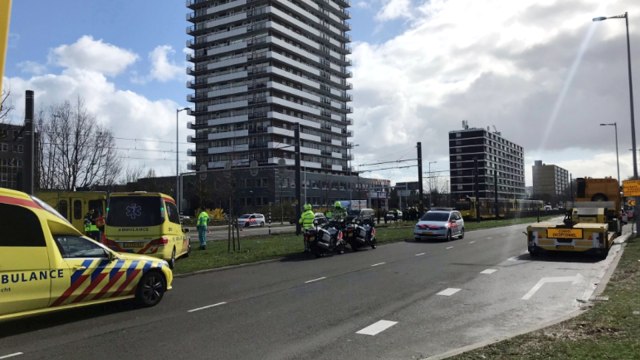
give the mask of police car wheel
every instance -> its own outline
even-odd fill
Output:
[[[139,305],[146,307],[154,306],[160,302],[166,289],[166,281],[163,275],[157,271],[150,271],[144,274],[139,283],[136,292],[136,300]]]

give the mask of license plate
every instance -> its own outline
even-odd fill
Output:
[[[557,245],[556,248],[558,250],[574,250],[574,246],[570,245]]]
[[[547,237],[550,238],[573,239],[582,239],[583,235],[582,229],[575,229],[555,228],[547,228]]]
[[[119,244],[124,248],[140,248],[144,247],[144,244],[146,243],[140,242],[124,242]]]

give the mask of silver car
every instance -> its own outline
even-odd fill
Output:
[[[254,213],[250,214],[245,214],[241,215],[238,219],[238,226],[242,228],[243,227],[249,227],[256,226],[261,227],[265,226],[266,220],[265,221],[265,216],[262,214],[257,213]]]
[[[459,211],[453,210],[430,210],[421,217],[414,229],[414,236],[415,240],[430,239],[442,239],[450,241],[454,238],[458,238],[462,239],[464,236],[464,221]]]

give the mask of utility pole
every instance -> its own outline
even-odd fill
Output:
[[[34,91],[30,90],[26,90],[25,95],[25,110],[24,131],[23,136],[24,148],[23,177],[22,191],[32,195],[34,192],[34,168],[35,164],[34,157],[34,138],[35,138],[33,122],[34,114]]]
[[[419,216],[422,216],[424,209],[423,196],[424,198],[423,189],[424,191],[423,187],[422,164],[422,159],[421,142],[417,142],[417,150],[418,170],[418,174],[419,196]]]
[[[296,235],[301,235],[301,226],[298,220],[301,216],[301,206],[302,208],[301,199],[301,169],[300,138],[300,124],[297,122],[294,130],[295,144],[295,181],[296,197],[297,203],[295,212],[296,216],[295,218],[296,230]]]
[[[478,162],[477,158],[474,157],[474,185],[475,199],[474,204],[476,217],[476,221],[480,221],[480,212],[479,193],[479,185],[478,180],[479,176],[478,171]]]

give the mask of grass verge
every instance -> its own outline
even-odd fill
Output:
[[[627,244],[619,263],[602,296],[607,301],[596,301],[588,311],[576,317],[556,325],[509,339],[472,351],[452,357],[456,360],[481,359],[640,359],[640,238],[637,238]]]
[[[294,234],[279,234],[270,236],[266,235],[246,237],[242,237],[240,241],[240,249],[229,249],[229,241],[210,241],[204,251],[198,250],[196,245],[191,253],[190,257],[178,260],[174,273],[181,274],[222,267],[262,261],[272,259],[298,255],[302,253],[303,249],[302,237]],[[413,229],[415,222],[406,222],[380,224],[377,228],[377,240],[379,244],[410,240],[413,239]],[[466,232],[478,229],[536,222],[537,218],[520,218],[522,219],[488,220],[480,222],[465,222]]]

